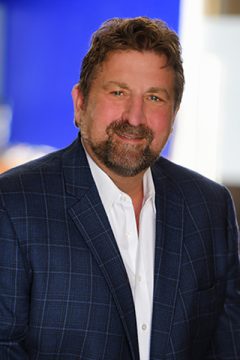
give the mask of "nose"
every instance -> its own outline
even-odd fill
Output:
[[[137,126],[146,122],[146,119],[144,105],[144,101],[142,97],[138,96],[131,96],[128,100],[126,104],[125,103],[126,107],[122,115],[123,119],[124,120],[128,121],[130,125]]]

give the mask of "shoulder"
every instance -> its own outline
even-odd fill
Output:
[[[179,165],[172,162],[162,157],[161,156],[154,166],[152,170],[155,181],[156,186],[158,186],[158,180],[164,178],[166,183],[180,193],[186,200],[191,201],[199,200],[201,198],[206,201],[225,201],[229,197],[229,193],[225,186],[214,181],[192,170]]]
[[[225,186],[214,181],[196,172],[179,165],[175,164],[168,160],[161,157],[152,168],[153,177],[156,190],[164,192],[168,197],[172,201],[181,203],[183,201],[190,217],[195,219],[196,224],[201,222],[203,218],[211,219],[212,226],[220,227],[224,224],[235,233],[235,238],[237,238],[238,227],[236,217],[234,204],[230,192]]]
[[[15,187],[19,180],[25,177],[32,178],[36,178],[40,173],[47,174],[54,174],[59,173],[62,169],[62,162],[65,156],[69,154],[74,153],[78,147],[78,140],[75,140],[73,143],[65,148],[52,152],[35,160],[27,162],[22,165],[13,168],[7,171],[0,175],[0,188],[2,191],[5,187],[9,189],[12,183],[14,184],[13,186]]]
[[[62,190],[62,184],[64,161],[65,159],[74,158],[75,155],[78,148],[78,141],[75,141],[73,144],[63,149],[56,151],[37,159],[14,168],[0,175],[0,207],[4,208],[7,203],[14,205],[14,203],[20,205],[24,198],[26,198],[26,194],[32,198],[35,195],[42,193],[49,194],[58,192],[61,187]]]
[[[54,152],[32,161],[28,162],[24,164],[13,168],[0,175],[0,191],[9,190],[13,187],[15,188],[20,183],[23,178],[37,179],[41,172],[56,172],[60,165],[61,159],[62,150]]]

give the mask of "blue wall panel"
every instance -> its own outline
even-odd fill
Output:
[[[66,146],[75,136],[77,132],[73,124],[73,110],[71,98],[71,88],[78,80],[81,60],[87,50],[91,34],[106,19],[112,17],[129,17],[143,15],[163,18],[173,29],[178,30],[179,7],[179,0],[161,1],[162,0],[137,1],[123,0],[119,2],[111,1],[98,1],[84,2],[80,0],[62,1],[45,1],[10,0],[0,2],[5,4],[7,16],[7,62],[5,90],[5,99],[13,106],[13,116],[11,142],[25,142],[35,144],[46,144],[56,147]]]

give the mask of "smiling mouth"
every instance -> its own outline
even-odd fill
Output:
[[[120,138],[124,140],[135,142],[144,140],[146,138],[143,136],[139,135],[132,133],[133,134],[129,133],[126,133],[115,131],[115,134]]]
[[[110,137],[114,135],[116,136],[123,141],[131,143],[141,143],[145,141],[150,144],[152,142],[153,138],[153,133],[150,129],[143,125],[135,126],[130,125],[127,121],[115,121],[109,125],[107,129],[107,133]]]
[[[120,134],[116,134],[120,140],[121,141],[122,141],[129,144],[144,144],[142,143],[147,141],[146,140],[144,137],[137,137],[133,135]]]

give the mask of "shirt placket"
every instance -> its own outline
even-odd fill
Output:
[[[124,229],[123,238],[121,242],[123,245],[121,250],[124,263],[129,279],[131,286],[133,292],[135,286],[136,266],[136,262],[138,247],[138,235],[137,230],[134,210],[131,198],[127,195],[124,194],[120,196],[120,205],[124,214],[125,221],[125,225]]]
[[[152,256],[151,251],[149,252],[151,244],[146,236],[147,232],[142,232],[140,226],[137,260],[136,270],[135,285],[134,298],[136,315],[137,319],[137,329],[138,333],[139,343],[141,343],[140,349],[140,359],[147,359],[149,355],[150,341],[151,324],[152,312],[152,298],[148,284],[149,270],[147,265],[148,263],[145,258],[147,253],[147,256]],[[151,211],[150,207],[152,203],[147,202],[142,209],[140,223],[142,225],[144,225],[148,211]]]

